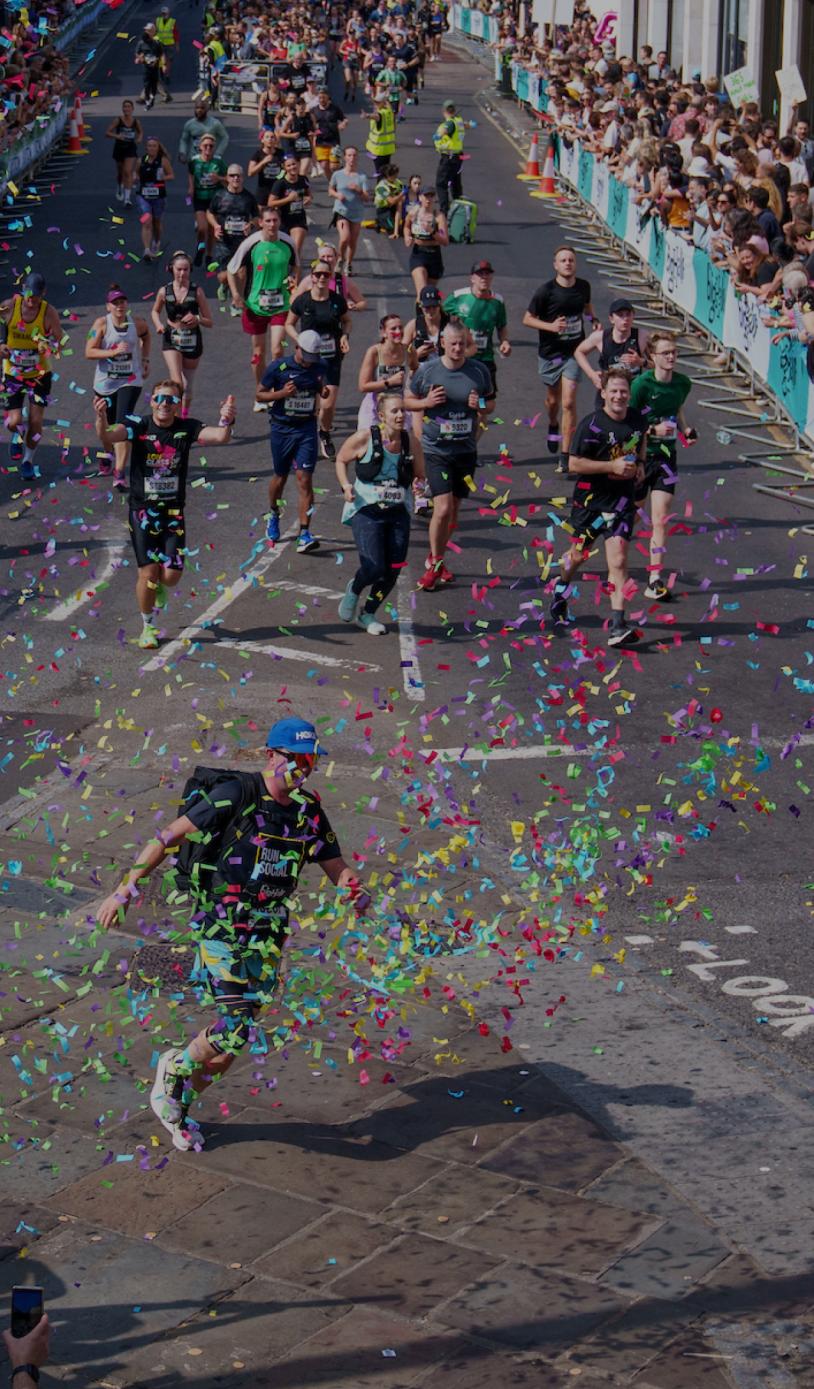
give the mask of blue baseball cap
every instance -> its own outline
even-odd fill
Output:
[[[316,754],[322,751],[316,729],[312,724],[303,719],[293,716],[278,720],[270,728],[266,743],[268,748],[286,752],[297,753]]]

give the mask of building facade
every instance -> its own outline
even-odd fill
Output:
[[[776,70],[797,64],[809,98],[799,113],[812,120],[814,107],[814,0],[617,0],[619,53],[636,54],[643,43],[651,44],[655,52],[666,48],[671,63],[686,79],[699,70],[704,78],[711,75],[722,76],[744,66],[750,67],[758,87],[763,114],[777,116],[784,126],[791,115],[789,105],[781,97],[775,76]]]

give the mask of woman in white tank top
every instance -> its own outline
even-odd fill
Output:
[[[107,416],[110,424],[126,423],[126,416],[134,413],[149,366],[150,334],[146,320],[130,315],[127,294],[117,285],[112,285],[107,294],[106,313],[95,320],[85,348],[85,356],[96,363],[93,386],[95,397],[105,397],[108,403]],[[114,487],[126,487],[125,475],[130,445],[126,440],[115,445],[115,470]],[[107,474],[111,471],[110,459],[106,457],[100,460],[100,473]]]

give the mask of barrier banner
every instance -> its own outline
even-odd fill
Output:
[[[220,73],[219,93],[218,102],[221,110],[230,112],[257,111],[259,103],[259,98],[266,89],[271,76],[271,65],[267,62],[246,62],[226,61]]]
[[[696,294],[696,301],[693,316],[715,337],[722,340],[724,329],[724,314],[729,281],[728,273],[714,264],[705,252],[696,249],[694,253],[694,278]]]
[[[665,249],[662,285],[668,297],[690,314],[694,313],[696,298],[694,278],[694,263],[695,247],[680,237],[667,235],[664,239]]]
[[[629,189],[615,178],[609,180],[607,222],[614,234],[621,240],[625,239],[628,217]]]
[[[587,202],[592,203],[593,177],[593,154],[577,146],[578,151],[577,170],[577,189],[581,197]]]

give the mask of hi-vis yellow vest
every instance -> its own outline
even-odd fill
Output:
[[[395,153],[396,145],[396,127],[394,111],[388,107],[379,107],[376,119],[371,121],[368,137],[366,143],[366,149],[374,159],[391,155]]]
[[[161,16],[156,19],[156,35],[159,42],[166,46],[172,46],[175,41],[175,20],[171,17],[163,17]]]
[[[451,118],[455,128],[453,135],[447,133],[448,120],[444,120],[437,129],[434,138],[434,147],[439,154],[459,154],[463,152],[464,142],[465,124],[461,117],[457,115]]]

